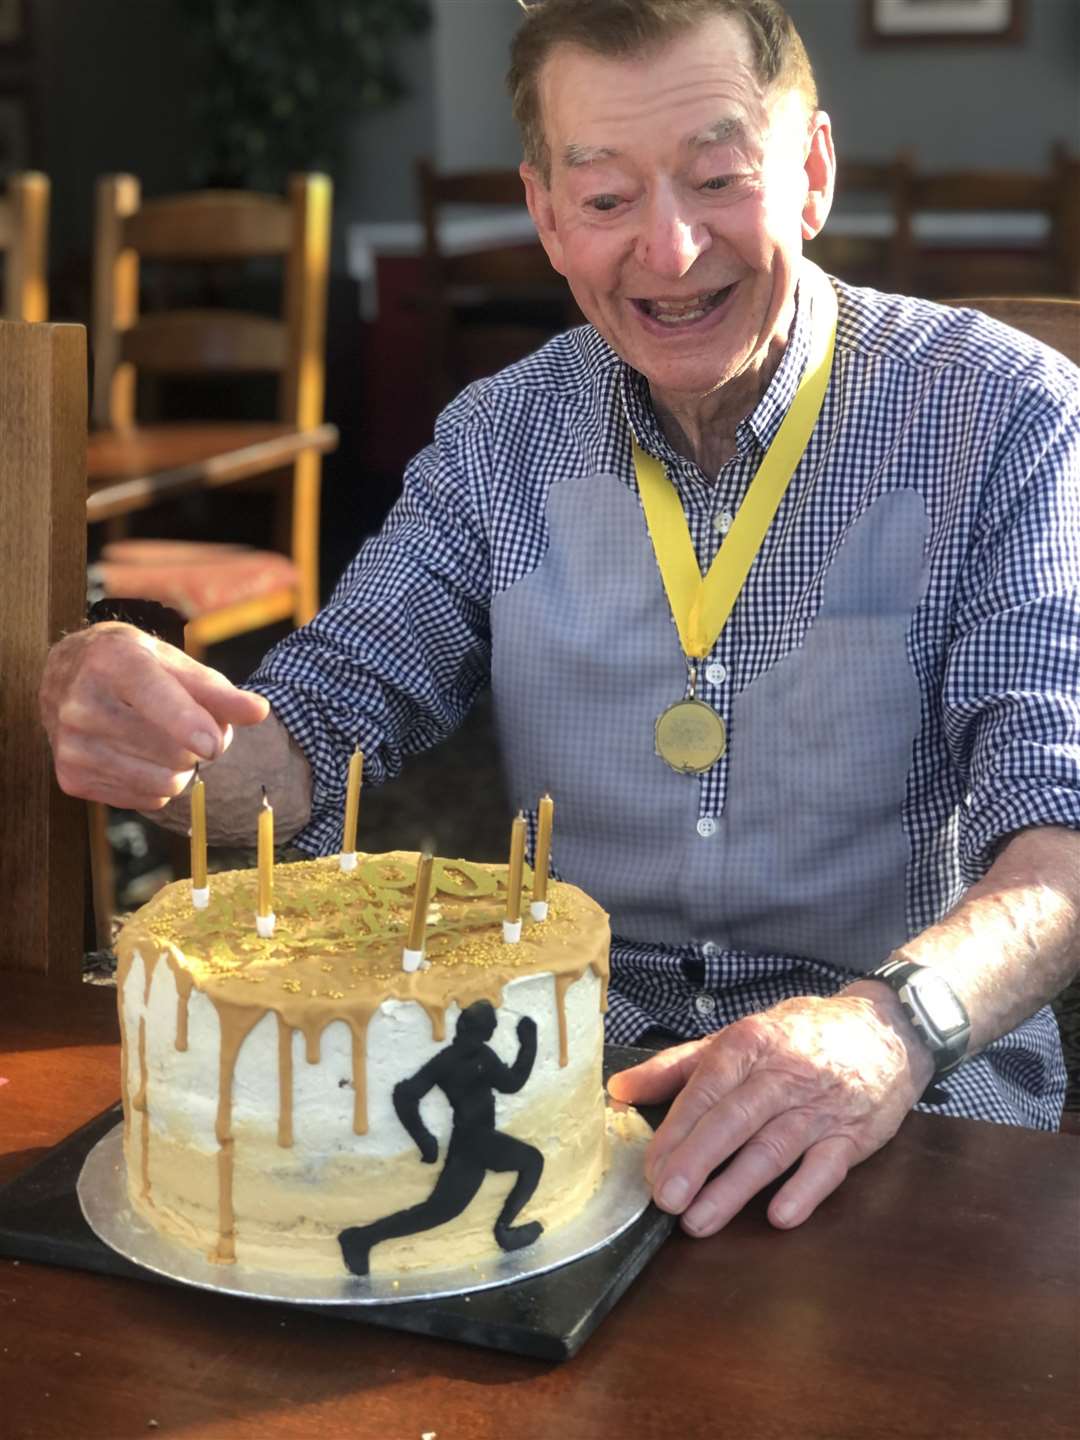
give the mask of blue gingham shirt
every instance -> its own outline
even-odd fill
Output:
[[[903,825],[908,838],[907,917],[912,935],[935,922],[986,869],[998,845],[1014,831],[1035,825],[1080,826],[1080,371],[1047,350],[980,315],[834,283],[839,303],[836,358],[822,414],[803,461],[812,469],[827,442],[858,452],[900,444],[913,408],[932,407],[934,444],[911,450],[905,478],[936,510],[978,511],[959,545],[939,525],[934,573],[949,580],[956,639],[941,683],[930,606],[917,607],[907,648],[924,689],[923,720],[913,750]],[[621,476],[636,493],[628,430],[663,461],[683,503],[700,564],[706,570],[794,396],[810,347],[809,307],[801,302],[784,356],[763,397],[736,431],[737,454],[709,479],[668,444],[651,407],[647,385],[589,326],[570,332],[499,375],[468,388],[439,418],[434,442],[408,466],[401,498],[380,533],[365,543],[322,613],[271,651],[249,683],[266,697],[311,762],[314,784],[312,818],[295,843],[309,853],[332,853],[340,847],[347,764],[356,743],[365,752],[365,784],[392,778],[405,757],[436,744],[459,724],[490,673],[490,599],[532,572],[546,553],[545,500],[551,486],[583,466]],[[677,948],[626,942],[614,936],[608,1040],[631,1044],[650,1031],[691,1039],[794,994],[835,994],[853,975],[821,960],[727,951],[710,944]],[[1047,1008],[950,1075],[937,1111],[1050,1128],[1058,1125],[1066,1077],[1054,1017]],[[737,643],[740,684],[762,675],[803,638],[782,584],[759,610],[737,605],[711,659]],[[791,554],[791,592],[827,552],[828,535],[811,510]],[[727,767],[718,765],[700,777],[701,817],[722,813]],[[869,386],[875,395],[873,428],[844,426],[846,408]],[[857,496],[837,494],[834,502],[853,511]]]

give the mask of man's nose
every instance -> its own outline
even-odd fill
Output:
[[[659,200],[649,207],[637,239],[637,259],[640,264],[655,274],[670,279],[679,279],[686,275],[702,253],[709,248],[711,237],[707,226],[686,213],[684,209],[672,203]]]

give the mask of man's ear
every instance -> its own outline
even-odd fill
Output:
[[[565,276],[562,245],[557,232],[554,208],[549,187],[537,170],[528,163],[522,163],[519,172],[525,187],[527,207],[537,229],[540,240],[554,269]]]
[[[815,111],[810,120],[807,149],[804,164],[808,187],[802,211],[802,238],[809,241],[822,230],[832,205],[834,192],[836,164],[831,131],[831,121],[824,111]]]

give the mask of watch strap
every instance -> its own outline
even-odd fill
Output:
[[[948,983],[936,972],[930,972],[930,968],[904,958],[889,960],[868,974],[866,978],[882,980],[894,990],[909,1020],[933,1058],[935,1069],[930,1090],[936,1081],[957,1067],[966,1056],[970,1032],[970,1021],[965,1008]],[[928,1024],[928,1019],[913,1001],[908,982],[923,972],[935,973],[938,983],[947,986],[955,1004],[963,1017],[963,1024],[946,1034],[942,1034]]]

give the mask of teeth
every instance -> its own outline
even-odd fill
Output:
[[[682,302],[658,300],[648,300],[640,302],[644,310],[653,318],[671,326],[690,323],[699,319],[718,304],[726,296],[729,286],[720,290]]]
[[[672,324],[684,323],[698,319],[706,313],[704,307],[689,311],[674,311],[667,309],[657,309],[654,313],[654,317],[663,323]]]

